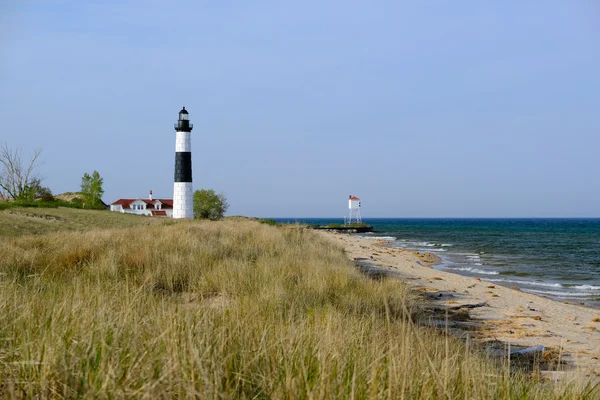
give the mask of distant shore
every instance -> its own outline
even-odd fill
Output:
[[[546,348],[559,349],[560,355],[568,365],[565,370],[571,369],[593,376],[600,376],[600,310],[564,303],[521,291],[516,288],[509,288],[473,278],[434,269],[432,266],[440,262],[439,258],[432,254],[386,246],[386,241],[350,235],[322,231],[321,234],[344,247],[347,256],[362,268],[388,274],[404,281],[427,298],[426,307],[441,309],[448,308],[459,309],[461,305],[478,306],[469,310],[470,318],[480,326],[475,335],[479,340],[486,341],[497,340],[518,347],[544,346]]]

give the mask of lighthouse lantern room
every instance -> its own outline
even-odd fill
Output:
[[[174,184],[173,207],[173,218],[184,218],[193,219],[193,198],[192,175],[191,140],[191,133],[193,126],[189,121],[189,112],[183,107],[179,114],[179,119],[175,125],[176,135],[176,144]]]

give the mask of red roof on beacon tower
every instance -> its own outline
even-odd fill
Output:
[[[358,197],[351,195],[349,196],[349,200],[360,200]]]

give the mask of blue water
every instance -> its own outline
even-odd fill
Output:
[[[600,309],[600,219],[363,219],[365,223],[373,225],[377,232],[373,234],[362,234],[366,237],[386,238],[393,246],[435,253],[443,261],[437,268],[467,276],[476,277],[498,284],[518,287],[523,291],[564,301],[581,303]],[[311,224],[344,223],[338,219],[277,219],[281,222],[297,222]]]

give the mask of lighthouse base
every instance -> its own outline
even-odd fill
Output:
[[[194,218],[193,211],[193,191],[192,182],[175,182],[174,185],[173,208],[173,218],[183,218],[192,219]]]

